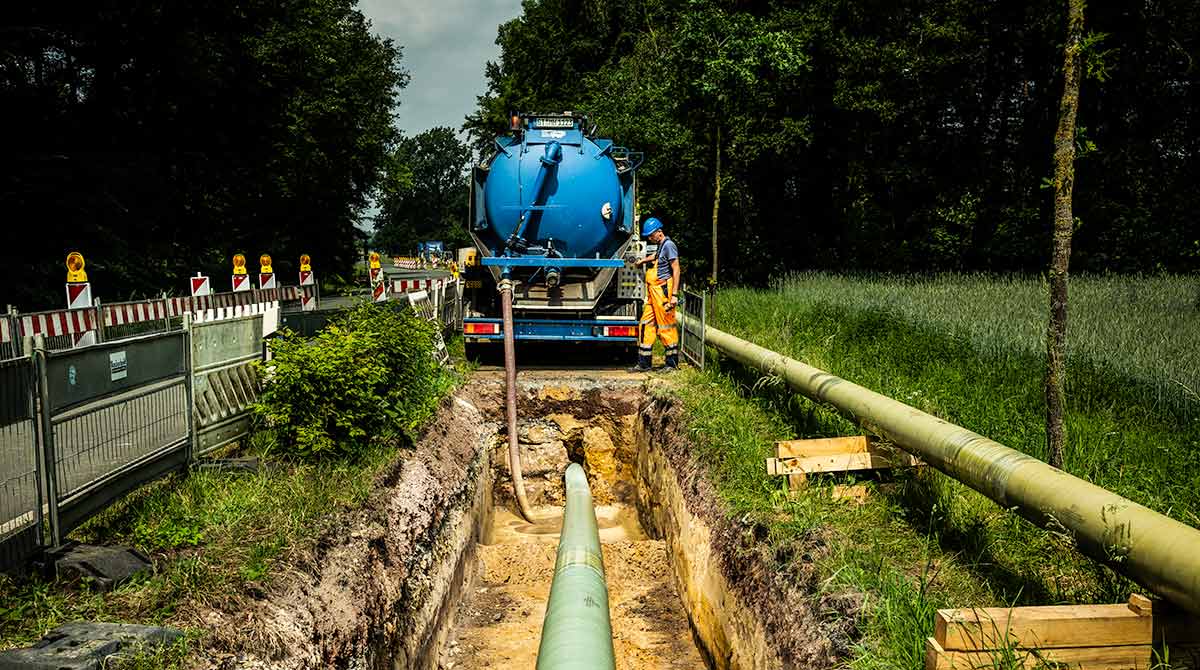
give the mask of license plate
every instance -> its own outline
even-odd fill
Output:
[[[570,117],[552,117],[550,118],[537,118],[537,128],[574,128],[574,120]]]

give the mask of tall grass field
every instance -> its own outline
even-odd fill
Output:
[[[854,600],[860,603],[843,644],[847,668],[922,668],[925,637],[931,635],[935,608],[1119,602],[1139,587],[1081,554],[1069,535],[1039,529],[950,478],[928,469],[900,472],[891,484],[876,485],[870,501],[861,507],[832,500],[819,483],[799,495],[787,495],[781,478],[767,476],[763,464],[775,440],[857,434],[862,430],[831,410],[792,393],[781,383],[711,352],[707,370],[684,374],[676,385],[697,450],[732,512],[765,528],[775,556],[802,555],[818,569],[818,602]],[[965,275],[911,278],[801,274],[782,279],[769,289],[725,289],[710,298],[709,323],[735,335],[823,369],[1040,458],[1045,458],[1044,369],[1048,290],[1039,279]],[[1076,277],[1070,287],[1065,470],[1195,527],[1200,522],[1200,278],[1170,277]],[[795,558],[782,558],[774,568],[783,573],[805,573]],[[1019,655],[997,660],[996,668],[1025,667]]]
[[[771,290],[732,289],[718,294],[712,324],[783,354],[789,355],[954,422],[1039,458],[1045,458],[1043,385],[1048,294],[1045,284],[1036,278],[1000,278],[977,275],[922,278],[844,277],[803,273],[783,280]],[[1200,278],[1168,276],[1164,277],[1080,277],[1071,280],[1068,333],[1068,445],[1064,469],[1192,525],[1200,524]]]

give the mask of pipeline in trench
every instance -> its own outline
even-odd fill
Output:
[[[524,487],[534,522],[522,518],[501,440],[493,451],[492,508],[475,551],[476,561],[463,589],[455,620],[438,658],[440,668],[533,668],[536,664],[563,521],[563,474],[570,462],[580,463],[587,472],[592,493],[607,585],[613,649],[617,668],[704,668],[707,664],[693,637],[686,612],[675,583],[666,541],[649,537],[639,520],[637,504],[638,404],[641,393],[633,383],[605,394],[596,390],[579,398],[576,385],[548,383],[533,391],[541,402],[527,403],[542,410],[522,415],[515,438],[524,460]]]

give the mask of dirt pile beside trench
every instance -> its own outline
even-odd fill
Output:
[[[372,498],[358,510],[343,516],[312,545],[289,556],[291,566],[260,599],[236,603],[228,609],[196,611],[183,624],[208,630],[198,667],[227,668],[404,667],[406,636],[426,625],[443,599],[430,591],[445,587],[446,575],[435,575],[435,566],[447,564],[443,536],[450,527],[461,526],[476,493],[481,473],[488,468],[486,454],[496,429],[473,403],[456,396],[443,402],[437,417],[412,451],[378,476]],[[401,665],[391,665],[397,656]]]

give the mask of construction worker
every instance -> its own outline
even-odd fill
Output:
[[[662,221],[652,216],[643,223],[642,235],[658,246],[657,252],[639,260],[638,265],[646,264],[646,298],[639,326],[639,353],[637,365],[630,371],[643,372],[650,370],[652,350],[656,338],[661,340],[665,350],[665,371],[678,369],[679,341],[675,311],[680,280],[679,252],[675,243],[664,234]]]

